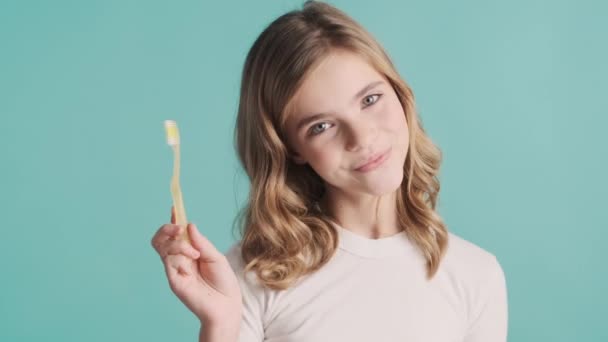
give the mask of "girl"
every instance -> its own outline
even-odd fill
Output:
[[[202,322],[200,341],[384,341],[491,342],[507,341],[507,295],[503,269],[492,254],[448,231],[435,209],[440,186],[437,178],[442,155],[425,133],[416,113],[413,94],[377,41],[350,17],[330,5],[309,1],[302,8],[279,17],[264,30],[249,51],[244,67],[235,138],[240,160],[251,182],[250,195],[242,219],[242,239],[223,256],[191,223],[185,228],[170,223],[160,227],[151,242],[162,258],[171,289]],[[186,228],[193,244],[179,238]]]

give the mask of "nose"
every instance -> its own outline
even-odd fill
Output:
[[[352,122],[347,125],[346,148],[347,151],[354,152],[358,151],[362,149],[366,149],[373,144],[377,137],[378,131],[374,124],[368,121],[364,120],[360,120],[356,122]]]

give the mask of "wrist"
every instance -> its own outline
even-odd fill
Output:
[[[240,324],[241,322],[240,318],[237,320],[229,320],[219,323],[207,323],[201,322],[201,326],[199,336],[199,342],[234,342],[238,341],[240,330]]]
[[[196,315],[202,327],[213,326],[226,326],[239,325],[242,317],[243,308],[241,303],[238,303],[238,305],[231,306],[230,308],[226,307],[222,312],[216,312],[216,314],[212,316]]]

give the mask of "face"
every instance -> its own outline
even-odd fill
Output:
[[[394,90],[387,80],[363,59],[352,53],[341,51],[336,51],[329,55],[314,69],[308,75],[290,103],[292,110],[286,121],[285,127],[291,148],[295,153],[292,159],[299,164],[308,164],[325,181],[328,191],[381,195],[393,192],[400,186],[403,178],[403,168],[408,148],[409,140],[408,129],[403,109]]]

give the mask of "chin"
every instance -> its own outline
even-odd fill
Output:
[[[403,170],[396,170],[388,174],[378,175],[377,179],[371,180],[367,185],[365,192],[376,196],[380,196],[390,194],[398,190],[402,183],[404,177]]]

